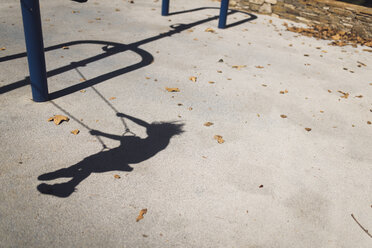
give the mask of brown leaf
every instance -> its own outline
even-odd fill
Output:
[[[239,70],[242,68],[245,68],[247,66],[245,65],[234,65],[231,67]]]
[[[64,46],[63,45],[62,49],[66,50],[70,48],[68,46]]]
[[[310,131],[313,129],[309,128],[305,128],[305,130],[309,132]]]
[[[215,33],[215,30],[211,28],[207,28],[206,30],[205,28],[205,32],[208,32]]]
[[[354,97],[361,98],[364,96],[360,95],[359,95]]]
[[[332,91],[328,89],[327,91],[330,93],[332,93]]]
[[[260,184],[259,188],[263,188],[265,186],[261,185]]]
[[[372,49],[363,49],[363,51],[370,52],[372,52]]]
[[[179,88],[170,88],[166,87],[165,89],[169,92],[180,92]]]
[[[117,98],[115,97],[110,97],[109,100],[115,100]]]
[[[264,67],[264,66],[254,66],[259,69],[265,68]]]
[[[83,89],[84,90],[80,90],[81,93],[85,93],[87,91]]]
[[[284,94],[288,93],[288,90],[286,88],[284,91],[280,91],[280,94]]]
[[[144,216],[147,212],[147,209],[142,209],[142,211],[141,209],[137,218],[136,217],[136,222],[137,222],[144,218]]]
[[[349,97],[349,93],[341,92],[343,91],[337,91],[342,94],[341,98],[343,98],[347,99]]]
[[[117,174],[115,174],[114,177],[116,179],[120,179],[121,177]]]
[[[7,49],[5,47],[1,47],[0,50],[3,51]]]
[[[73,134],[76,135],[80,132],[78,129],[76,129],[70,132]]]
[[[282,118],[287,118],[287,116],[283,114],[279,116]]]
[[[263,87],[267,87],[267,85],[266,84],[262,84]]]
[[[367,121],[367,124],[370,125],[372,124],[372,122],[371,121]]]
[[[207,82],[210,84],[214,84],[216,82],[212,81]]]
[[[203,124],[205,125],[203,126],[206,126],[208,127],[214,124],[211,122],[207,122]]]
[[[223,139],[223,137],[219,135],[215,135],[214,137],[215,141],[216,139],[218,143],[221,144],[225,142]]]
[[[197,81],[197,77],[193,76],[192,76],[188,78],[190,79],[188,80],[195,82]]]
[[[68,122],[69,120],[69,118],[65,116],[61,115],[56,115],[52,117],[47,120],[48,122],[53,121],[54,121],[55,124],[58,125],[62,122],[64,121]]]
[[[217,73],[222,73],[222,71],[221,70],[217,70]]]

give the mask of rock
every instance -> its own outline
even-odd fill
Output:
[[[249,3],[258,4],[260,5],[264,3],[266,1],[264,0],[249,0]]]
[[[277,0],[265,0],[266,3],[275,4],[277,4]]]
[[[267,14],[272,13],[271,4],[267,3],[264,3],[259,9],[259,13],[265,13]]]

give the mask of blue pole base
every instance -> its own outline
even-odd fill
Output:
[[[221,3],[220,13],[219,20],[218,28],[222,29],[226,28],[227,13],[228,13],[229,0],[222,0]]]
[[[163,0],[162,3],[162,16],[168,16],[169,14],[169,0]]]
[[[43,39],[40,13],[39,0],[20,0],[22,13],[24,30],[27,54],[30,77],[30,81],[31,85],[33,100],[36,102],[43,102],[48,100],[48,90],[46,70]]]

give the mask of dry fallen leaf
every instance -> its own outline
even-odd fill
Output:
[[[203,126],[206,126],[208,127],[214,124],[211,122],[207,122],[203,124],[205,125]]]
[[[265,68],[262,66],[254,66],[259,69]]]
[[[78,129],[76,129],[70,132],[73,134],[76,135],[80,132]]]
[[[113,100],[117,98],[115,97],[110,97],[109,100]]]
[[[143,209],[141,210],[140,211],[140,212],[137,218],[136,217],[136,222],[137,222],[144,218],[144,216],[147,212],[147,209]]]
[[[165,89],[169,92],[180,92],[179,88],[170,88],[166,87]]]
[[[359,95],[354,97],[361,98],[364,96],[360,95]]]
[[[81,93],[85,93],[87,91],[83,89],[84,90],[80,90]]]
[[[287,118],[287,116],[283,114],[279,116],[282,118]]]
[[[330,93],[332,93],[332,91],[330,90],[326,90]]]
[[[214,137],[215,141],[216,139],[218,143],[221,144],[225,142],[223,139],[223,137],[219,135],[215,135]]]
[[[64,121],[68,122],[69,120],[69,118],[65,116],[61,115],[56,115],[52,117],[47,120],[48,122],[53,121],[54,121],[55,124],[58,125],[62,122]]]
[[[222,71],[221,70],[217,70],[217,73],[222,73]]]
[[[260,184],[259,188],[263,188],[265,186],[261,185]]]
[[[367,121],[367,124],[370,125],[372,124],[372,122],[371,121]]]
[[[115,174],[114,177],[116,179],[120,179],[121,177],[117,174]]]
[[[263,87],[267,87],[267,85],[266,84],[262,84]]]
[[[206,30],[205,28],[205,32],[209,32],[214,33],[215,31],[215,30],[211,28],[207,28]]]
[[[96,18],[94,19],[96,20],[100,20],[102,19],[98,17]]]
[[[231,67],[239,70],[242,68],[245,68],[247,66],[245,65],[234,65]]]
[[[214,84],[216,82],[212,81],[207,82],[210,84]]]
[[[150,77],[145,77],[146,79],[150,79]]]
[[[309,128],[305,128],[305,130],[309,132],[310,131],[313,129]]]
[[[280,94],[284,94],[288,93],[288,90],[286,88],[284,91],[280,91]]]
[[[197,77],[193,76],[192,76],[188,78],[190,79],[188,80],[195,82],[197,81]]]
[[[347,99],[349,97],[349,93],[341,92],[343,91],[337,91],[342,94],[341,98],[343,98]]]
[[[83,78],[82,78],[78,81],[82,82],[87,81]]]
[[[3,51],[7,49],[5,47],[1,47],[0,50]]]
[[[63,45],[62,49],[66,50],[70,48],[68,46],[64,46]]]

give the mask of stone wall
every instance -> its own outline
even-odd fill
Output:
[[[372,8],[365,7],[346,3],[332,0],[234,0],[230,0],[230,6],[250,12],[256,12],[264,14],[268,14],[282,18],[304,23],[311,25],[314,24],[330,27],[336,30],[351,32],[368,39],[372,38]]]

